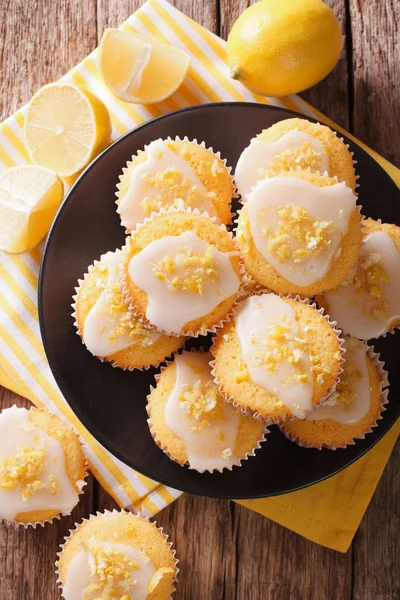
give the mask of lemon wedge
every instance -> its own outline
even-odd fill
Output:
[[[106,29],[100,44],[100,69],[102,77],[105,83],[118,98],[131,103],[149,104],[159,102],[165,99],[175,92],[183,82],[190,64],[190,57],[182,51],[170,45],[140,34],[116,29]]]
[[[0,176],[0,249],[8,253],[21,253],[36,246],[46,234],[63,197],[63,184],[56,174],[44,168],[34,165],[22,165],[5,170]]]
[[[49,169],[63,177],[72,176],[83,169],[97,154],[105,148],[109,140],[111,132],[111,124],[108,110],[100,100],[90,92],[69,83],[60,82],[47,85],[40,89],[33,97],[29,105],[25,122],[25,137],[33,162],[39,165]]]

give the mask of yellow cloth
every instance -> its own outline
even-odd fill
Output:
[[[93,472],[103,486],[121,506],[153,515],[179,496],[180,492],[154,482],[125,466],[108,452],[86,431],[65,402],[53,378],[44,354],[37,318],[37,279],[42,247],[19,256],[8,256],[0,252],[0,383],[9,388],[58,414],[73,425],[80,434]],[[89,87],[107,106],[112,119],[114,139],[143,122],[164,113],[191,105],[218,101],[249,101],[285,107],[328,122],[326,118],[296,96],[276,100],[253,95],[239,83],[230,79],[225,59],[225,42],[192,21],[164,0],[150,0],[123,24],[122,28],[152,35],[179,47],[191,56],[192,63],[184,83],[175,94],[160,104],[145,106],[127,104],[116,99],[102,82],[98,68],[98,50],[93,52],[61,79]],[[365,457],[335,477],[302,491],[276,498],[241,502],[316,542],[344,551],[349,545],[387,461],[396,436],[395,428]],[[0,125],[0,170],[30,161],[23,134],[25,107]],[[395,180],[400,181],[400,172],[378,155],[367,149],[388,171]]]

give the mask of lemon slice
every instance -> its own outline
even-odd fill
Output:
[[[25,122],[25,132],[26,140],[33,162],[51,170],[63,177],[72,176],[81,170],[107,145],[111,132],[111,125],[108,110],[98,98],[88,91],[68,83],[59,82],[47,85],[40,89],[33,97],[29,105]]]
[[[35,165],[22,165],[7,170],[0,175],[0,249],[8,253],[20,253],[35,247],[47,232],[63,197],[63,183],[54,172]]]
[[[183,82],[190,64],[190,57],[182,51],[170,45],[140,34],[116,29],[106,29],[100,45],[100,69],[102,77],[105,83],[117,97],[125,101],[133,103],[149,104],[159,102],[173,94]]]

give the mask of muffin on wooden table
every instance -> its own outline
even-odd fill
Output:
[[[63,515],[68,515],[79,501],[79,496],[85,484],[84,480],[87,475],[87,464],[78,436],[56,416],[35,408],[27,409],[14,406],[0,412],[0,518],[27,526],[41,524]]]
[[[64,543],[56,565],[64,600],[92,599],[111,600],[115,599],[124,600],[136,599],[141,600],[169,600],[175,588],[176,576],[178,572],[176,555],[167,536],[150,521],[132,513],[114,511],[98,514],[76,526]]]

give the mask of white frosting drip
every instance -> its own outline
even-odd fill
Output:
[[[270,334],[269,330],[270,326],[285,324],[296,338],[300,334],[293,307],[275,294],[271,293],[258,296],[249,297],[243,302],[235,317],[237,337],[240,343],[242,359],[246,365],[252,381],[276,396],[283,404],[287,406],[296,417],[303,418],[312,407],[312,396],[313,388],[311,372],[311,361],[308,353],[303,351],[300,360],[301,370],[308,375],[306,382],[293,381],[287,382],[289,378],[296,377],[296,371],[293,365],[283,358],[277,365],[275,370],[269,371],[260,363],[259,356],[265,354],[269,347]]]
[[[325,276],[329,269],[344,235],[348,229],[350,216],[356,206],[356,197],[351,190],[343,183],[339,183],[332,186],[319,187],[297,177],[276,177],[263,180],[257,185],[249,195],[247,204],[252,237],[257,248],[264,257],[285,279],[298,286],[307,286],[320,280]],[[336,227],[329,235],[331,242],[330,246],[324,249],[319,254],[310,257],[299,263],[294,262],[293,258],[283,263],[270,253],[268,247],[269,237],[264,230],[266,226],[275,234],[278,227],[278,212],[279,208],[286,205],[294,207],[304,207],[312,219],[330,222]],[[290,237],[287,243],[291,242]]]
[[[149,583],[156,570],[154,565],[150,559],[140,550],[133,545],[99,542],[98,545],[107,550],[113,549],[124,554],[126,558],[135,562],[139,567],[139,569],[133,569],[131,573],[133,581],[129,591],[124,592],[135,600],[146,600],[149,594],[148,589]],[[98,578],[96,575],[90,576],[93,569],[93,558],[90,552],[85,550],[80,550],[72,559],[68,567],[66,580],[63,586],[63,595],[66,600],[82,600],[84,592],[89,585],[98,582]],[[95,592],[85,595],[85,600],[98,600],[99,594]]]
[[[219,276],[216,282],[206,279],[203,294],[197,294],[189,290],[170,289],[165,282],[158,279],[150,266],[168,255],[176,258],[183,247],[189,247],[194,253],[204,255],[210,247],[208,243],[197,236],[194,232],[189,231],[176,236],[167,236],[152,242],[130,260],[129,267],[129,275],[133,281],[141,290],[145,291],[148,297],[148,305],[146,311],[146,318],[154,325],[164,331],[176,334],[180,333],[186,323],[205,316],[223,301],[237,292],[240,281],[231,264],[230,259],[231,253],[222,253],[212,246],[212,255],[216,263]],[[184,276],[184,268],[179,266],[179,276]]]
[[[380,318],[373,316],[371,312],[374,308],[378,307],[379,303],[367,293],[357,288],[353,285],[340,285],[336,291],[323,292],[328,304],[330,316],[337,321],[344,333],[366,340],[378,337],[387,331],[392,321],[400,318],[400,255],[392,238],[386,233],[382,231],[375,231],[366,236],[360,254],[360,258],[365,258],[372,254],[377,254],[381,257],[378,264],[385,270],[389,278],[387,282],[383,282],[383,298],[388,304],[386,314],[379,313]]]
[[[174,389],[167,401],[164,412],[166,426],[181,439],[186,449],[190,466],[200,472],[229,467],[240,464],[240,458],[234,454],[240,419],[240,415],[234,407],[226,402],[219,395],[217,402],[222,402],[223,412],[223,420],[201,427],[196,431],[192,431],[191,427],[198,427],[203,418],[207,419],[207,412],[198,420],[182,410],[182,403],[179,399],[180,395],[190,386],[195,385],[200,379],[203,384],[210,382],[215,386],[209,363],[212,357],[209,353],[200,353],[185,352],[175,357],[176,369],[176,381]],[[224,450],[229,450],[224,456]]]
[[[20,489],[5,489],[0,486],[0,518],[11,520],[19,513],[30,512],[38,510],[56,510],[63,514],[68,514],[78,502],[78,493],[74,488],[68,477],[66,470],[64,450],[58,440],[50,436],[34,424],[29,418],[29,413],[26,409],[13,406],[8,409],[4,409],[0,415],[0,458],[5,459],[9,458],[20,449],[27,448],[33,450],[43,445],[45,450],[45,463],[43,469],[36,479],[47,486],[51,483],[51,478],[55,477],[58,483],[58,488],[55,494],[51,494],[50,490],[46,487],[38,490],[25,500]]]
[[[121,323],[121,316],[126,316],[128,309],[123,312],[114,312],[110,310],[110,306],[113,296],[113,291],[119,284],[119,276],[120,266],[123,255],[121,251],[109,252],[101,257],[100,262],[107,267],[107,271],[108,279],[105,287],[98,299],[88,314],[84,324],[83,333],[83,341],[90,352],[94,355],[100,357],[108,356],[132,346],[138,343],[127,331],[116,336],[115,331]],[[143,339],[143,344],[150,345],[157,341],[161,335],[155,330],[149,330],[148,335]]]
[[[145,218],[142,203],[144,199],[156,200],[163,196],[163,189],[154,187],[149,184],[146,178],[148,176],[152,178],[158,174],[170,171],[177,171],[181,174],[179,181],[188,180],[191,186],[201,193],[190,204],[192,209],[198,208],[202,212],[206,211],[211,217],[216,217],[219,223],[218,215],[206,189],[190,164],[171,149],[166,141],[160,139],[151,143],[146,150],[147,156],[146,160],[135,167],[131,172],[129,189],[120,201],[117,211],[120,215],[122,225],[131,230],[139,223],[143,222]],[[164,194],[168,193],[169,184],[165,182],[164,187]],[[186,202],[185,196],[173,200]]]
[[[262,141],[257,138],[252,139],[249,146],[244,150],[240,156],[236,167],[235,176],[235,182],[242,197],[246,197],[257,183],[265,178],[267,172],[273,167],[278,155],[286,150],[293,149],[301,149],[304,144],[309,143],[312,150],[322,154],[313,171],[317,171],[322,173],[329,172],[329,156],[324,146],[319,140],[304,132],[295,129],[283,135],[280,139],[275,142],[270,142]]]
[[[349,377],[349,381],[347,389],[355,394],[349,406],[340,401],[341,395],[339,383],[339,391],[335,391],[325,403],[311,412],[306,418],[312,420],[330,419],[343,424],[351,424],[359,422],[370,410],[371,400],[371,394],[369,378],[367,366],[367,349],[366,345],[353,338],[345,338],[346,360],[344,367],[344,371]],[[356,370],[360,376],[355,375]]]

